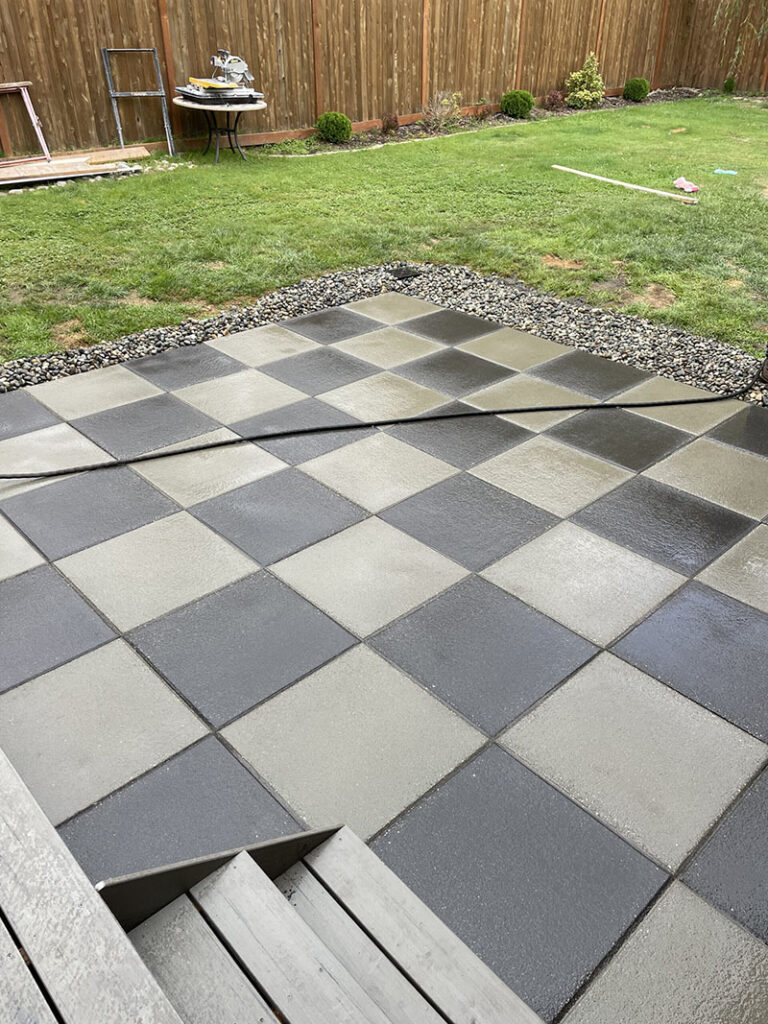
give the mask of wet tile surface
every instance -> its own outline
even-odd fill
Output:
[[[291,404],[304,398],[303,393],[255,369],[246,369],[239,372],[180,389],[175,393],[176,397],[221,423],[228,424],[239,421],[250,414],[265,412]]]
[[[394,324],[439,310],[439,306],[429,302],[396,292],[389,292],[374,297],[347,304],[345,308],[357,313],[373,318],[385,324]]]
[[[553,383],[585,393],[602,400],[609,399],[650,377],[649,373],[621,363],[605,359],[577,350],[568,353],[530,370],[531,375],[540,377]]]
[[[331,347],[325,347],[270,364],[265,369],[265,373],[308,395],[317,395],[359,380],[376,372],[376,368],[369,363]]]
[[[511,376],[513,371],[499,365],[466,352],[453,349],[446,349],[400,367],[399,372],[401,376],[454,397],[460,397],[488,386],[504,378]]]
[[[741,402],[735,401],[702,402],[698,404],[658,406],[644,409],[639,408],[631,410],[636,414],[647,417],[695,434],[702,434],[740,410],[742,406]],[[622,403],[636,403],[658,401],[687,401],[693,399],[712,398],[711,392],[662,377],[655,377],[621,394]]]
[[[518,371],[526,370],[571,351],[568,347],[522,332],[509,328],[503,328],[475,340],[464,343],[458,347],[461,351],[465,351]]]
[[[593,398],[522,373],[469,395],[466,399],[468,403],[482,409],[529,408],[591,404],[597,401]],[[560,411],[512,413],[503,418],[532,431],[543,430],[575,415],[574,411]]]
[[[33,397],[29,391],[19,390],[5,394],[0,394],[0,441],[53,425],[60,422],[59,418]]]
[[[642,471],[689,440],[689,435],[672,427],[641,417],[621,409],[615,409],[607,412],[587,410],[576,415],[566,422],[553,426],[548,432],[551,437],[613,462],[629,470]]]
[[[395,327],[389,327],[334,344],[335,349],[382,368],[391,368],[420,358],[443,349],[441,345],[400,330]]]
[[[401,324],[402,328],[427,338],[440,341],[445,344],[459,344],[498,330],[500,325],[459,311],[444,309],[405,321]]]
[[[270,413],[249,418],[232,425],[232,429],[243,436],[266,435],[294,429],[325,427],[359,423],[359,419],[314,398],[308,398]],[[298,464],[369,435],[373,432],[361,429],[337,432],[327,431],[318,434],[265,440],[258,442],[259,447],[290,464]]]
[[[62,418],[68,419],[89,415],[162,393],[160,389],[132,372],[122,365],[116,365],[78,374],[37,385],[29,389],[29,393]]]
[[[0,515],[0,581],[27,571],[45,563],[45,559],[23,536],[8,520]]]
[[[329,344],[378,329],[383,325],[375,319],[342,307],[338,307],[286,320],[283,326],[320,344]]]
[[[700,574],[698,580],[739,600],[755,607],[768,614],[768,525],[760,525]]]
[[[223,353],[204,344],[171,349],[148,357],[128,361],[124,366],[129,370],[164,390],[174,390],[224,376],[245,369],[242,364]]]
[[[737,447],[744,450],[768,457],[768,410],[761,407],[750,407],[740,412],[722,423],[709,432],[708,436],[712,438]]]

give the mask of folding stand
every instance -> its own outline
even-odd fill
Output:
[[[13,158],[13,152],[7,130],[7,124],[0,110],[0,142],[7,157],[13,159],[5,159],[0,162],[4,165],[32,162],[44,159],[50,163],[51,157],[45,141],[40,120],[34,109],[27,89],[32,83],[27,81],[0,83],[0,95],[18,92],[21,96],[44,156]]]
[[[117,102],[118,98],[138,98],[155,97],[160,98],[161,102],[163,119],[169,154],[175,156],[175,148],[169,118],[165,92],[156,48],[108,48],[101,48],[110,97],[117,127],[119,141],[121,148],[125,148],[121,120]],[[111,69],[110,56],[117,53],[152,53],[158,86],[156,90],[132,92],[128,91],[116,91]]]

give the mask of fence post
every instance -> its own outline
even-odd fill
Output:
[[[597,35],[594,52],[599,61],[600,58],[600,51],[602,40],[606,6],[606,0],[601,0],[601,3],[599,17]]]
[[[168,102],[173,130],[179,137],[182,133],[181,121],[179,108],[172,102],[175,91],[175,72],[168,14],[167,9],[167,0],[158,0],[158,8],[163,46],[164,59],[169,96]]]
[[[429,99],[429,47],[430,25],[430,0],[423,0],[422,9],[422,38],[421,61],[421,104],[423,110],[426,106]]]
[[[312,37],[315,99],[315,110],[316,118],[320,116],[323,112],[324,103],[320,47],[320,19],[319,11],[321,0],[311,0]]]
[[[516,61],[515,82],[515,89],[520,89],[522,77],[522,69],[523,47],[525,31],[526,0],[520,0],[520,9],[518,23],[518,41]]]
[[[666,34],[670,0],[665,0],[659,35],[657,50],[652,81],[652,89],[658,89],[660,82],[660,73],[662,57]]]
[[[762,92],[766,92],[766,88],[768,85],[768,57],[766,57],[766,63],[761,82],[760,91]]]

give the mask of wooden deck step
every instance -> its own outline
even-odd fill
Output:
[[[19,951],[14,941],[0,920],[0,1021],[15,1024],[56,1024],[56,1020]]]
[[[391,1021],[401,1024],[445,1024],[445,1020],[347,913],[315,876],[303,863],[297,863],[276,880],[275,884],[306,923],[336,958],[351,974]]]
[[[287,901],[269,878],[246,852],[241,854],[194,887],[191,896],[215,930],[284,1019],[292,1024],[393,1024]]]
[[[221,943],[188,897],[181,896],[128,934],[134,946],[185,1024],[278,1024],[277,1019],[249,980]]]

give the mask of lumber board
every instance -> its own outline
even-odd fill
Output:
[[[88,154],[87,158],[88,164],[96,164],[113,163],[116,161],[123,161],[144,159],[150,156],[150,151],[143,146],[130,146],[123,149],[109,149],[98,151]]]
[[[277,1019],[247,977],[232,958],[187,896],[181,896],[128,934],[134,946],[185,1024],[278,1024]]]
[[[389,1019],[400,1024],[445,1024],[444,1019],[348,914],[304,864],[299,863],[289,869],[274,882],[297,912],[345,968],[350,972]]]
[[[305,857],[305,862],[344,907],[453,1024],[542,1024],[541,1018],[510,989],[348,828],[344,828]]]
[[[617,185],[627,189],[672,199],[688,205],[695,205],[699,202],[692,194],[683,192],[673,193],[634,184],[559,165],[552,165],[553,169],[570,173],[586,178],[606,183]]]
[[[8,931],[0,920],[0,1020],[9,1024],[56,1024],[55,1019],[46,1001]]]
[[[191,895],[211,924],[278,1011],[292,1024],[389,1024],[385,1016],[294,910],[267,876],[245,852],[191,889]]]
[[[101,1024],[124,1021],[134,1024],[180,1024],[179,1018],[125,935],[5,755],[0,750],[0,910],[29,957],[47,993],[65,1024]]]

